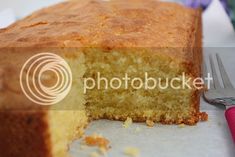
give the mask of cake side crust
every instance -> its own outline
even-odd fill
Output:
[[[95,47],[107,49],[111,49],[116,47],[127,48],[135,47],[156,48],[162,48],[171,47],[181,49],[187,48],[191,37],[189,35],[192,27],[194,27],[196,17],[198,16],[197,11],[182,6],[178,4],[156,1],[152,0],[148,1],[140,0],[129,1],[123,0],[111,0],[110,2],[94,0],[80,2],[74,1],[70,2],[66,2],[50,7],[38,11],[7,28],[0,31],[0,43],[1,47],[85,47]],[[193,62],[193,57],[190,53],[183,51],[177,52],[167,52],[163,54],[169,56],[180,62]]]
[[[1,156],[6,157],[14,156],[21,157],[33,157],[31,156],[40,157],[52,157],[51,151],[52,147],[50,139],[50,135],[48,123],[46,114],[43,110],[42,112],[36,111],[0,111],[0,120],[1,124],[0,131],[0,148]]]

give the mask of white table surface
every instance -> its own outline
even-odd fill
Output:
[[[220,157],[235,157],[235,147],[232,142],[230,134],[224,116],[224,111],[208,104],[205,101],[201,100],[201,108],[209,114],[209,121],[199,123],[195,126],[187,126],[184,128],[180,128],[177,126],[173,126],[156,124],[153,128],[148,128],[144,123],[136,123],[131,125],[130,128],[126,129],[122,127],[122,122],[103,120],[92,122],[86,130],[86,134],[100,133],[111,141],[112,148],[107,155],[109,157],[120,157],[125,156],[123,153],[123,149],[128,146],[133,146],[139,148],[141,157]],[[227,16],[218,1],[219,0],[214,0],[212,4],[203,15],[204,43],[204,54],[206,58],[209,53],[220,53],[230,77],[235,85],[235,34]],[[0,25],[7,16],[1,16],[1,9],[10,8],[13,10],[17,17],[22,17],[30,13],[34,10],[62,0],[33,0],[29,1],[25,0],[0,0]],[[95,151],[95,148],[90,148],[83,150],[80,149],[80,140],[76,140],[71,146],[70,151],[73,157],[88,157],[91,151]],[[135,132],[137,126],[141,129],[139,133]]]

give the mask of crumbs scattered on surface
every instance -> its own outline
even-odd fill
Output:
[[[179,124],[178,127],[181,128],[185,128],[185,124],[183,123],[181,124]]]
[[[131,157],[135,157],[139,156],[140,152],[138,148],[132,147],[126,147],[124,150],[124,154]]]
[[[106,155],[107,151],[108,150],[103,147],[99,147],[99,153],[102,155]]]
[[[201,121],[208,121],[208,114],[205,112],[201,112],[199,115],[200,122]]]
[[[88,146],[83,144],[80,145],[80,150],[84,150],[87,149]]]
[[[96,134],[94,134],[90,136],[86,136],[84,139],[86,145],[89,146],[96,146],[103,149],[107,151],[110,147],[109,144],[110,143],[109,140],[108,140],[100,135]]]
[[[92,157],[101,157],[99,156],[101,155],[96,152],[91,152],[89,156]]]
[[[123,124],[123,127],[126,128],[127,128],[133,123],[132,118],[128,117],[127,118]]]
[[[150,127],[153,127],[154,126],[154,122],[151,120],[146,120],[146,125]]]
[[[135,132],[138,133],[142,130],[141,129],[140,127],[136,127]]]

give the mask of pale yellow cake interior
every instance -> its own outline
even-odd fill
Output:
[[[84,134],[84,130],[88,122],[88,118],[85,109],[85,98],[83,92],[83,87],[82,78],[85,72],[85,66],[84,61],[85,63],[84,55],[81,53],[73,54],[71,51],[64,56],[71,69],[73,80],[71,89],[68,95],[60,102],[52,107],[48,114],[50,125],[49,124],[51,134],[52,154],[57,157],[68,157],[68,152],[69,144],[75,139],[80,137]]]
[[[131,80],[127,89],[126,90],[123,82],[121,89],[112,89],[110,88],[106,89],[106,81],[100,81],[100,89],[95,88],[91,90],[87,90],[86,99],[86,108],[90,116],[95,119],[104,118],[123,120],[130,116],[135,121],[144,121],[147,119],[151,119],[156,122],[160,122],[160,117],[166,121],[177,121],[188,117],[192,108],[191,104],[191,99],[194,89],[173,89],[169,87],[165,89],[156,88],[152,89],[137,89],[131,88]],[[157,53],[149,52],[145,50],[134,50],[130,52],[132,50],[126,50],[107,52],[99,52],[99,50],[89,50],[86,54],[86,62],[87,70],[85,74],[85,78],[91,77],[97,79],[97,72],[100,72],[100,78],[104,77],[110,80],[114,77],[121,78],[125,77],[126,72],[131,79],[138,78],[145,80],[145,75],[147,72],[148,77],[157,78],[161,78],[161,84],[162,86],[166,85],[165,81],[166,77],[170,80],[175,77],[180,77],[185,70],[180,65],[169,57],[163,56]],[[180,84],[182,82],[175,81],[175,86]],[[136,81],[136,85],[138,88],[138,81]],[[149,83],[151,86],[151,81]]]
[[[101,89],[96,88],[88,90],[84,94],[84,80],[87,78],[97,79],[97,71],[104,77],[110,79],[114,77],[121,78],[126,74],[131,78],[139,77],[144,80],[145,73],[147,72],[149,77],[158,78],[162,78],[162,85],[165,86],[165,78],[180,77],[184,69],[176,62],[172,58],[155,53],[149,52],[143,49],[137,50],[121,50],[106,52],[96,48],[92,49],[88,49],[74,53],[68,53],[64,56],[72,71],[73,77],[73,81],[71,91],[63,101],[53,106],[48,115],[50,120],[50,129],[52,133],[53,156],[64,157],[67,153],[68,145],[71,141],[71,140],[82,136],[84,127],[87,125],[88,118],[93,119],[100,119],[105,118],[109,119],[124,120],[128,117],[132,118],[135,121],[141,121],[152,120],[156,122],[162,121],[180,123],[185,119],[190,118],[193,106],[190,106],[191,102],[191,97],[194,91],[193,89],[180,89],[176,90],[171,88],[163,89],[156,88],[151,90],[139,89],[132,89],[130,83],[128,84],[130,88],[126,89],[122,85],[120,89],[105,89],[105,85],[101,83]],[[176,82],[175,85],[178,85],[182,82]]]

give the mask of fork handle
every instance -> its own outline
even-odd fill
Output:
[[[225,115],[229,128],[230,129],[234,144],[235,142],[235,107],[231,107],[225,111]]]

